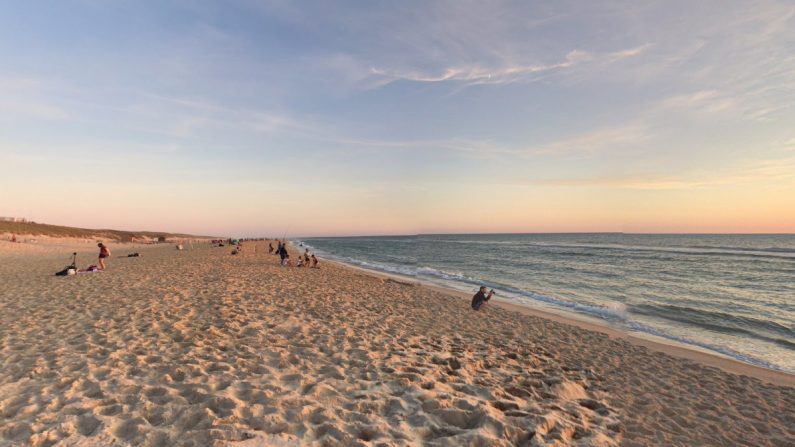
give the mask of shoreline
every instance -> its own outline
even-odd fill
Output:
[[[634,345],[643,347],[675,357],[694,361],[705,366],[714,367],[726,372],[756,378],[777,385],[795,387],[795,374],[754,365],[704,349],[650,335],[640,336],[598,322],[591,318],[577,318],[564,312],[556,313],[508,301],[495,296],[491,302],[507,310],[556,322],[607,335],[612,339],[623,339]],[[467,303],[472,298],[467,293],[451,288],[425,282],[412,277],[369,269],[329,258],[321,258],[326,262],[332,262],[340,266],[380,277],[412,282],[420,287],[462,299]],[[299,248],[290,242],[295,249]]]
[[[795,436],[791,409],[795,403],[795,387],[778,385],[756,374],[738,375],[694,361],[662,353],[574,322],[496,302],[477,314],[470,309],[468,295],[358,268],[322,257],[319,269],[282,267],[277,256],[268,255],[267,241],[248,243],[233,256],[230,249],[201,244],[181,251],[167,245],[140,247],[141,257],[125,258],[121,245],[102,274],[53,277],[68,249],[63,246],[28,248],[12,262],[0,262],[0,276],[8,286],[0,289],[0,445],[199,445],[389,445],[393,447],[479,445],[501,446],[540,445],[646,446],[657,445],[784,445]],[[0,252],[20,248],[0,243]]]
[[[648,334],[641,335],[624,331],[594,317],[584,316],[562,310],[557,312],[512,302],[498,296],[490,302],[507,310],[556,322],[607,335],[612,339],[622,339],[630,343],[679,358],[690,360],[734,374],[749,376],[777,385],[795,387],[795,374],[755,365],[706,349]],[[6,250],[0,250],[0,255],[7,256],[51,253],[55,250],[62,251],[75,250],[89,257],[80,256],[83,263],[93,262],[93,256],[95,240],[79,238],[56,238],[45,236],[38,238],[36,242],[25,242],[14,244],[3,240]],[[323,256],[320,260],[377,277],[390,278],[399,282],[409,282],[423,288],[461,299],[468,305],[471,295],[467,293],[453,288],[426,282],[410,276],[370,269]],[[170,241],[165,243],[155,244],[143,244],[131,242],[117,242],[111,243],[120,250],[141,249],[147,247],[172,246],[176,241]],[[302,252],[293,241],[288,241],[288,248]],[[120,256],[121,251],[116,251],[114,257]]]

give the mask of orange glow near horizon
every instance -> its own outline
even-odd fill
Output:
[[[61,197],[34,188],[4,197],[3,213],[27,218],[44,223],[91,228],[162,231],[224,236],[229,235],[251,236],[374,235],[432,233],[521,233],[594,232],[671,233],[795,233],[795,188],[760,186],[752,188],[747,185],[685,190],[630,190],[618,188],[600,188],[531,186],[509,189],[499,185],[458,188],[436,185],[421,193],[401,198],[385,195],[330,189],[315,192],[308,190],[271,194],[251,188],[238,194],[226,189],[202,189],[195,186],[188,188],[195,193],[187,196],[177,187],[171,189],[172,194],[160,196],[155,189],[147,195],[140,189],[112,187],[87,197]]]

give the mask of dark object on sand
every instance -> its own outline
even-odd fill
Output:
[[[133,252],[135,253],[131,253],[127,255],[128,258],[133,257],[138,257],[142,256],[137,252]]]
[[[76,272],[76,253],[75,251],[72,255],[72,263],[64,268],[64,269],[55,273],[56,276],[65,276],[69,275],[69,270],[75,270]]]
[[[477,311],[481,309],[483,305],[485,305],[496,293],[493,289],[486,295],[486,286],[481,286],[476,294],[472,298],[471,306],[473,310]]]

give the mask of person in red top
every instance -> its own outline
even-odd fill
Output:
[[[102,243],[101,242],[97,244],[100,249],[99,253],[98,262],[100,269],[104,270],[106,267],[104,260],[106,258],[110,256],[111,254],[110,250]]]

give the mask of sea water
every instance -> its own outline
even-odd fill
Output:
[[[597,234],[518,234],[434,235],[300,239],[293,242],[308,246],[319,255],[365,268],[413,277],[423,281],[474,293],[480,284],[496,289],[499,297],[524,305],[545,307],[589,316],[626,331],[646,334],[697,347],[759,366],[795,373],[795,235],[658,235],[601,233]]]

